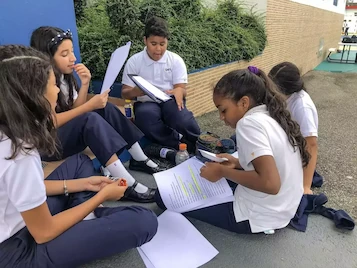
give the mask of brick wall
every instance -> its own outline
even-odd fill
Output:
[[[296,64],[300,69],[303,74],[311,70],[324,60],[330,47],[336,47],[340,39],[343,15],[304,5],[287,0],[268,0],[266,17],[267,45],[262,55],[258,56],[248,63],[243,61],[228,64],[195,73],[189,75],[189,81],[187,107],[197,116],[216,110],[212,100],[212,90],[213,86],[223,75],[232,70],[241,68],[245,68],[250,65],[254,65],[267,72],[276,64],[283,61],[290,61]],[[319,53],[320,43],[323,39],[323,49]]]

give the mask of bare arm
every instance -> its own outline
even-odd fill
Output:
[[[82,105],[87,102],[87,98],[88,92],[89,84],[82,84],[82,85],[78,93],[78,97],[77,98],[73,104],[73,108],[76,108]]]
[[[87,98],[88,90],[91,77],[91,74],[89,70],[84,64],[81,63],[74,65],[74,69],[81,81],[81,87],[79,91],[78,96],[73,105],[73,108],[79,107],[79,106],[84,104],[85,102],[86,104]]]
[[[312,137],[306,137],[305,139],[307,143],[307,149],[311,156],[310,160],[308,164],[304,169],[303,173],[304,177],[303,181],[304,183],[304,193],[306,194],[310,193],[311,195],[311,186],[315,169],[316,169],[317,157],[318,152],[317,137],[316,137],[310,136]]]
[[[206,163],[206,166],[201,168],[201,176],[211,181],[216,181],[223,177],[224,177],[230,180],[248,188],[254,190],[273,195],[277,194],[279,192],[281,185],[280,177],[278,172],[274,158],[271,156],[265,155],[257,158],[252,161],[255,171],[246,171],[233,169],[225,166],[218,163]]]
[[[145,95],[143,91],[138,88],[137,86],[133,87],[131,87],[127,85],[123,84],[122,89],[121,95],[123,99],[127,99],[131,100],[137,98],[135,97],[143,96]]]
[[[103,202],[106,200],[104,194],[99,193],[87,201],[73,208],[64,211],[53,216],[51,214],[48,207],[47,202],[45,202],[40,206],[30,210],[21,213],[24,220],[29,231],[34,238],[37,243],[40,244],[50,241],[58,236],[80,221],[96,208]]]
[[[59,113],[55,113],[54,118],[54,122],[56,122],[56,128],[58,128],[65,124],[76,117],[88,112],[92,111],[93,109],[91,105],[91,103],[87,102],[83,104],[76,108],[74,108],[68,111]]]
[[[46,188],[46,195],[48,196],[59,195],[64,193],[64,184],[63,180],[46,180],[44,181]],[[86,178],[82,178],[84,179],[78,179],[66,180],[66,186],[69,193],[72,193],[81,192],[86,190]]]
[[[22,216],[30,233],[38,244],[45,243],[55,238],[82,220],[102,203],[107,200],[119,200],[123,195],[128,186],[120,186],[121,181],[106,183],[107,178],[101,177],[96,177],[92,180],[93,186],[100,187],[96,189],[91,187],[89,190],[99,191],[96,195],[85,202],[72,208],[61,212],[53,216],[51,214],[46,202],[39,206],[21,213]],[[102,181],[107,185],[103,186]],[[51,187],[56,185],[54,183]]]

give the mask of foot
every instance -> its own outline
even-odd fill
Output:
[[[163,171],[165,169],[160,168],[159,166],[155,167],[151,167],[146,164],[150,161],[153,161],[148,158],[146,160],[142,161],[137,161],[133,159],[130,160],[129,169],[146,173],[151,174],[152,174]]]
[[[135,191],[135,187],[136,187],[138,183],[136,180],[135,182],[132,186],[128,187],[124,194],[124,197],[119,200],[121,200],[125,201],[126,200],[132,201],[140,203],[150,203],[155,202],[155,196],[157,189],[149,188],[148,189],[145,193],[139,193]]]

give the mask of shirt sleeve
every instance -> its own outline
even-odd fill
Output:
[[[8,196],[10,200],[16,209],[20,212],[28,211],[41,205],[46,201],[46,191],[44,181],[44,177],[40,159],[38,155],[33,155],[29,154],[19,160],[15,160],[13,164],[9,167],[4,175],[4,181]]]
[[[135,87],[135,83],[132,81],[128,75],[129,74],[134,74],[139,75],[137,72],[135,64],[135,60],[132,56],[127,62],[124,68],[124,70],[122,78],[122,84],[125,85],[132,87]]]
[[[302,108],[298,109],[294,116],[295,121],[300,125],[300,130],[304,138],[307,137],[313,137],[311,136],[317,137],[318,135],[318,127],[315,121],[315,117],[318,117],[315,113],[312,108],[306,107],[300,107]]]
[[[268,155],[273,156],[273,154],[267,134],[265,130],[255,121],[248,118],[244,118],[239,121],[236,131],[237,137],[237,143],[239,158],[242,167],[246,167],[255,159],[261,156]]]
[[[186,84],[188,81],[187,69],[185,64],[183,60],[180,56],[177,55],[177,57],[173,66],[173,85],[180,84]]]

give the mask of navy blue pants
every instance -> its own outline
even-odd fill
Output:
[[[131,121],[126,118],[116,106],[108,102],[105,108],[86,113],[75,118],[68,122],[57,130],[57,134],[59,146],[58,145],[59,155],[51,156],[41,156],[44,161],[53,161],[60,160],[81,152],[88,146],[98,159],[102,165],[105,165],[112,155],[116,153],[119,154],[125,149],[129,149],[133,144],[137,142],[143,137],[143,133]]]
[[[185,216],[197,219],[215,226],[221,228],[240,234],[252,234],[250,226],[249,221],[236,222],[233,209],[233,202],[228,202],[230,203],[225,203],[184,213]],[[159,191],[156,192],[155,200],[157,204],[160,208],[165,210],[166,208],[161,198]],[[227,180],[231,187],[233,192],[237,186],[237,184]]]
[[[200,133],[200,129],[192,113],[186,107],[179,112],[174,96],[173,99],[159,104],[155,102],[136,102],[134,105],[135,119],[135,123],[149,139],[161,145],[176,149],[178,149],[179,143],[179,133],[183,135],[185,139],[192,143],[195,143]]]
[[[83,221],[78,223],[56,238],[44,244],[37,244],[25,226],[22,230],[0,244],[0,267],[34,267],[38,268],[59,267],[77,267],[85,263],[138,247],[151,240],[156,233],[158,224],[155,214],[151,210],[136,206],[131,207],[97,208],[94,212],[98,219]],[[47,180],[57,180],[87,177],[95,174],[91,160],[85,155],[79,154],[71,157],[67,160],[48,177]],[[84,202],[89,198],[95,194],[91,192],[72,193],[68,197],[61,195],[48,197],[47,202],[50,210],[53,215]]]

